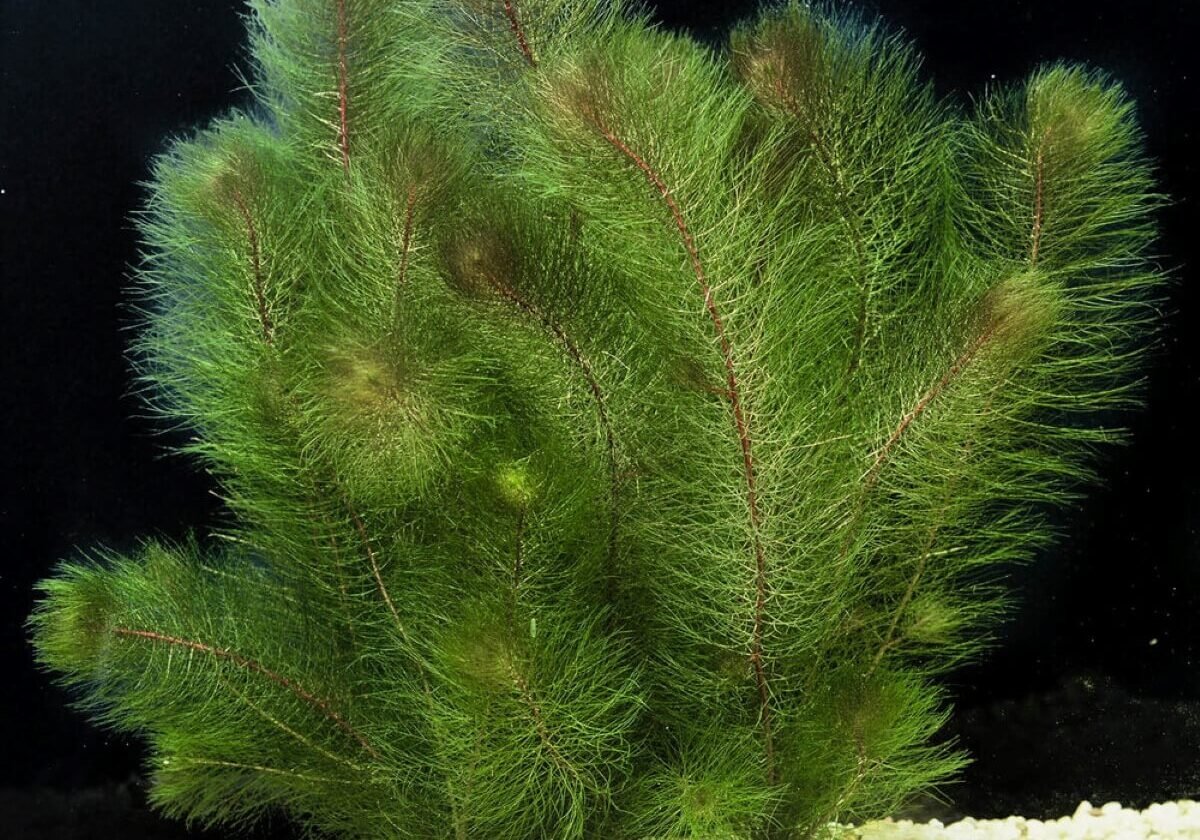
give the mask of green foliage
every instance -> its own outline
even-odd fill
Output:
[[[40,661],[76,690],[85,713],[150,741],[154,800],[170,815],[235,825],[281,808],[314,834],[353,837],[504,838],[795,838],[820,836],[828,822],[880,817],[912,795],[950,779],[966,757],[929,742],[948,714],[935,677],[981,651],[1005,603],[999,572],[1048,542],[1047,510],[1078,493],[1097,444],[1119,438],[1111,412],[1136,402],[1135,365],[1152,332],[1162,275],[1149,260],[1156,196],[1129,103],[1117,86],[1092,70],[1050,65],[1021,86],[988,92],[970,114],[935,98],[907,44],[860,20],[795,4],[776,6],[736,30],[720,55],[602,0],[250,0],[253,106],[175,144],[157,161],[140,224],[146,247],[136,292],[145,320],[133,351],[145,397],[164,419],[194,431],[187,450],[215,476],[231,511],[208,545],[148,543],[134,555],[70,561],[45,583],[31,624]]]

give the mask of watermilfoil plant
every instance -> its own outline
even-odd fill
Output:
[[[906,43],[853,17],[790,3],[736,28],[721,52],[657,29],[620,3],[594,0],[250,0],[253,104],[172,145],[157,161],[140,225],[146,247],[135,290],[142,322],[133,357],[149,403],[195,435],[186,447],[217,479],[231,514],[206,538],[68,561],[47,581],[31,623],[37,652],[99,721],[148,739],[154,801],[169,814],[210,823],[241,823],[280,808],[314,836],[447,838],[804,838],[822,836],[830,822],[883,816],[914,793],[951,778],[966,758],[930,740],[947,715],[936,677],[979,651],[1005,602],[998,571],[1029,556],[1052,536],[1044,514],[1076,493],[1097,444],[1118,438],[1110,413],[1136,401],[1134,366],[1154,323],[1161,274],[1149,260],[1156,197],[1127,98],[1099,73],[1055,64],[964,109],[936,98]]]

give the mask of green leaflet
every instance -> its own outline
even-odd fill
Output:
[[[144,398],[167,421],[195,432],[185,451],[212,472],[232,514],[209,539],[68,561],[46,582],[30,624],[39,657],[97,721],[147,738],[155,802],[169,814],[213,824],[243,824],[281,808],[309,833],[360,838],[803,838],[820,836],[828,822],[880,818],[913,794],[952,778],[966,756],[928,743],[948,714],[935,677],[981,651],[1006,602],[999,572],[1050,541],[1045,512],[1081,491],[1096,443],[1120,439],[1111,412],[1137,403],[1136,365],[1152,333],[1163,276],[1150,260],[1157,196],[1128,99],[1096,71],[1054,64],[966,110],[935,98],[911,47],[873,24],[792,2],[736,28],[723,54],[655,29],[621,3],[580,0],[251,0],[248,18],[254,104],[173,145],[156,162],[140,224],[146,248],[135,291],[144,322],[132,349]]]

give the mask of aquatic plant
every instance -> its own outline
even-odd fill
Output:
[[[38,655],[98,721],[149,741],[153,801],[169,815],[235,825],[280,808],[312,834],[352,837],[555,838],[817,837],[830,821],[878,816],[953,775],[966,758],[930,740],[948,716],[937,677],[980,651],[1004,609],[1003,571],[1048,543],[1047,511],[1078,494],[1097,445],[1120,437],[1111,412],[1137,402],[1135,364],[1152,331],[1162,276],[1148,258],[1158,203],[1128,99],[1097,71],[1045,66],[1022,85],[989,91],[970,112],[935,97],[907,43],[862,20],[797,4],[772,7],[736,30],[719,54],[603,0],[250,0],[253,104],[174,144],[157,160],[140,226],[146,248],[135,292],[143,322],[133,355],[145,398],[164,418],[195,433],[184,449],[210,470],[231,512],[205,540],[148,541],[131,557],[104,550],[66,563],[45,583],[31,625]]]

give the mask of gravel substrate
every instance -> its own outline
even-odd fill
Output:
[[[1152,805],[1141,811],[1123,808],[1119,802],[1110,802],[1098,807],[1084,800],[1072,815],[1055,820],[1026,819],[1022,817],[990,820],[967,818],[945,825],[936,819],[926,823],[887,820],[869,823],[859,827],[847,826],[835,835],[842,840],[857,838],[864,840],[1013,840],[1135,840],[1200,839],[1200,803],[1187,800]]]

